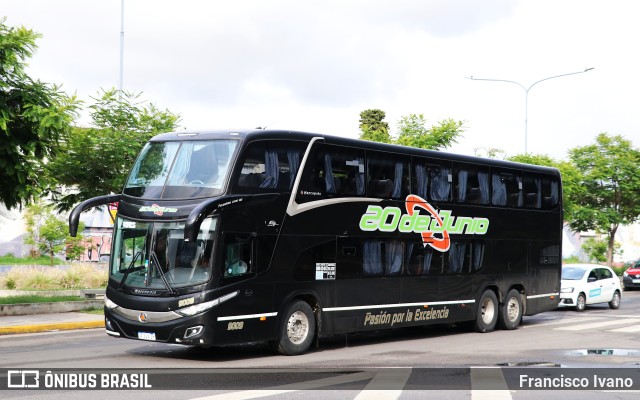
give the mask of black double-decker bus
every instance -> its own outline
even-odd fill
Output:
[[[301,132],[259,130],[239,132],[166,133],[153,137],[140,153],[121,194],[97,197],[79,204],[70,215],[70,232],[75,235],[81,211],[91,207],[118,201],[118,210],[114,227],[105,310],[106,333],[116,337],[201,346],[267,341],[283,355],[303,354],[319,336],[430,324],[467,322],[480,332],[516,328],[524,316],[556,308],[559,298],[561,259],[562,200],[560,173],[556,169]]]

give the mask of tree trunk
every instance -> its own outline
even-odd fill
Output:
[[[614,266],[613,265],[613,259],[615,243],[615,237],[618,227],[618,225],[613,225],[615,226],[612,226],[608,234],[608,238],[607,259],[607,265],[610,267]]]

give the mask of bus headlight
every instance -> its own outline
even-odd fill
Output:
[[[120,306],[118,306],[118,305],[109,299],[105,296],[105,306],[109,309],[114,309]]]
[[[574,289],[573,287],[569,287],[565,288],[562,288],[560,292],[563,293],[571,293],[575,290]]]
[[[206,302],[194,305],[177,310],[175,312],[183,316],[192,316],[206,311],[238,295],[240,291],[236,291],[216,299]]]
[[[201,313],[210,309],[217,305],[219,302],[219,298],[211,301],[194,305],[177,310],[176,309],[176,313],[185,316],[192,316]]]
[[[627,271],[624,271],[623,273],[623,277],[628,277],[628,275],[629,275]]]

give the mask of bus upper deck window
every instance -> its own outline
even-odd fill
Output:
[[[257,141],[249,145],[242,162],[242,168],[236,182],[235,189],[242,193],[283,192],[291,190],[300,165],[304,146],[298,143],[291,143],[283,141]]]
[[[407,196],[410,191],[410,178],[409,157],[389,153],[373,152],[367,152],[368,176],[368,194],[370,197],[399,199]]]
[[[303,202],[317,200],[328,197],[341,197],[360,196],[365,193],[365,178],[364,151],[334,145],[320,144],[313,147],[301,178],[300,188],[296,201]]]
[[[514,172],[504,172],[496,171],[492,173],[492,192],[491,201],[492,205],[512,207],[522,207],[523,203],[523,192],[522,177],[518,174]]]

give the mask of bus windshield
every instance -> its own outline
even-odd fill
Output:
[[[134,166],[124,189],[124,194],[136,197],[151,199],[175,199],[216,196],[221,194],[229,169],[230,161],[238,142],[234,140],[212,140],[208,141],[156,142],[147,143],[141,152]]]
[[[184,222],[143,222],[129,220],[118,216],[116,222],[116,230],[114,242],[114,254],[112,258],[110,276],[122,287],[167,290],[201,284],[209,281],[212,274],[212,257],[217,222],[217,218],[204,219],[195,242],[184,242]]]

